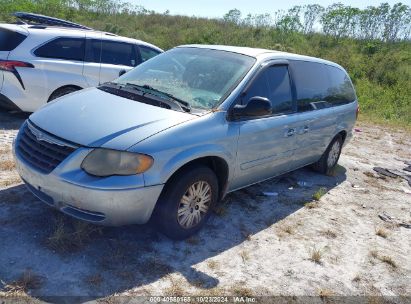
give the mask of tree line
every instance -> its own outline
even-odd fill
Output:
[[[407,5],[401,3],[397,3],[391,6],[387,3],[382,3],[378,6],[369,6],[365,9],[361,9],[336,3],[326,7],[316,4],[305,5],[301,6],[295,6],[287,10],[279,10],[271,14],[259,14],[255,15],[249,14],[243,18],[241,11],[237,9],[230,10],[223,18],[226,22],[231,22],[239,25],[255,27],[271,27],[279,29],[286,32],[300,32],[306,34],[314,33],[314,31],[321,32],[336,38],[349,37],[365,40],[380,40],[388,42],[402,40],[409,40],[411,37],[411,8]]]

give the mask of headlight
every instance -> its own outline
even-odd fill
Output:
[[[107,149],[95,149],[86,156],[81,165],[81,168],[92,175],[103,177],[115,175],[132,175],[142,173],[148,170],[153,165],[153,157],[143,154],[134,153]]]

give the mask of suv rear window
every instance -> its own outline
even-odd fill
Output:
[[[101,57],[101,63],[134,67],[138,64],[137,60],[136,49],[134,45],[129,43],[110,41],[104,41],[103,39],[101,50],[102,50]]]
[[[57,38],[47,43],[34,51],[34,54],[39,57],[52,58],[69,60],[82,61],[84,60],[85,46],[85,39],[81,38]]]
[[[27,36],[17,32],[2,28],[0,28],[0,51],[11,51],[15,49]]]

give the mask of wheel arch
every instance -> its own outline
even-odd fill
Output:
[[[61,90],[69,88],[73,88],[77,90],[81,90],[84,88],[82,87],[77,85],[71,84],[67,85],[61,86],[56,89],[50,94],[48,99],[47,102],[50,102],[51,101],[51,97],[57,92]]]
[[[219,156],[203,156],[191,160],[185,163],[173,172],[169,177],[166,182],[166,184],[172,179],[183,171],[188,167],[196,165],[203,165],[209,168],[216,174],[218,182],[219,189],[219,193],[218,198],[219,200],[223,199],[226,193],[228,183],[229,171],[229,166],[227,161],[223,158]]]

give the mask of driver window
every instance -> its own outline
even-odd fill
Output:
[[[287,66],[283,65],[279,65],[277,66],[273,66],[266,69],[257,77],[242,100],[245,105],[249,99],[256,96],[268,98],[271,102],[273,109],[272,114],[289,112],[292,111],[292,97],[290,85],[290,79]]]

